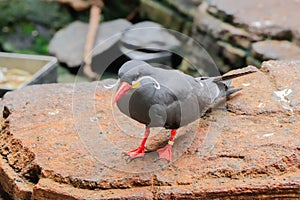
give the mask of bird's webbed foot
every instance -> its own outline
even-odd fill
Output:
[[[171,144],[167,144],[166,146],[157,150],[157,152],[159,155],[159,159],[165,159],[170,162],[172,159],[172,146]]]
[[[145,146],[141,146],[137,147],[137,148],[127,152],[124,152],[124,154],[130,157],[130,160],[132,160],[136,158],[144,157],[145,153]]]

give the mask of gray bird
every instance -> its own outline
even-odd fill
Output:
[[[171,161],[172,157],[172,147],[177,129],[190,123],[198,119],[218,100],[242,89],[230,86],[230,79],[255,72],[255,70],[251,70],[231,75],[226,75],[214,77],[203,77],[195,78],[177,70],[170,70],[153,67],[144,61],[131,60],[122,65],[118,73],[120,84],[112,104],[116,103],[121,112],[139,122],[145,124],[145,128],[144,137],[141,143],[137,148],[126,153],[131,159],[145,156],[145,144],[150,132],[150,127],[164,127],[171,130],[171,134],[167,145],[163,148],[157,150],[159,157]]]

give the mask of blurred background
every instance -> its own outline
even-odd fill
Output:
[[[298,1],[270,0],[261,1],[217,0],[117,0],[111,1],[105,0],[0,0],[0,52],[53,56],[58,59],[55,69],[57,75],[52,74],[51,76],[57,76],[56,82],[74,82],[77,73],[82,75],[76,78],[80,81],[88,81],[97,80],[97,74],[104,72],[103,66],[109,67],[101,78],[115,77],[118,69],[125,61],[132,59],[139,59],[154,62],[158,62],[183,71],[194,76],[206,75],[205,71],[214,65],[203,56],[203,48],[209,53],[221,74],[236,68],[252,65],[259,67],[264,60],[275,59],[298,59],[300,55],[299,43],[300,33],[300,24],[297,16],[300,6]],[[186,38],[182,39],[162,28],[175,30],[194,39],[198,44],[191,42]],[[90,59],[85,60],[92,47],[105,41],[113,35],[117,36],[94,51]],[[156,27],[156,32],[151,33],[146,31],[137,33],[131,30],[142,27]],[[203,73],[196,70],[192,65],[203,65]],[[2,69],[0,77],[7,73],[7,69]],[[89,65],[80,73],[80,66]],[[27,73],[13,70],[13,73],[22,74]],[[36,58],[46,61],[51,62],[48,58]],[[163,45],[163,50],[154,49]],[[147,48],[152,45],[158,45],[153,48]],[[32,73],[38,72],[37,68]],[[23,78],[25,82],[29,79]],[[93,7],[98,9],[93,11]],[[4,63],[0,60],[0,65]],[[44,83],[39,81],[35,83]]]

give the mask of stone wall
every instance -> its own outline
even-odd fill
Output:
[[[225,72],[232,68],[244,66],[248,64],[259,66],[262,61],[272,59],[278,60],[285,59],[299,59],[300,55],[299,38],[300,38],[299,31],[300,23],[298,19],[300,4],[298,1],[286,1],[276,0],[254,1],[224,0],[213,0],[211,1],[204,1],[199,7],[195,15],[195,20],[196,30],[193,36],[208,49],[210,53],[215,59],[217,63],[221,68],[221,71]]]
[[[177,0],[173,1],[165,0],[141,0],[140,11],[141,16],[162,24],[167,28],[176,30],[192,36],[205,47],[213,58],[223,73],[235,68],[251,64],[259,67],[263,61],[272,59],[276,60],[289,59],[300,59],[299,27],[298,12],[300,5],[298,1],[288,1],[274,0],[242,2],[238,0],[224,0],[202,1],[193,0],[185,1]],[[195,51],[198,51],[196,47]]]
[[[165,27],[174,30],[184,33],[189,35],[192,27],[194,14],[196,13],[197,7],[201,1],[185,0],[140,0],[140,14],[142,18],[146,18],[161,24]]]

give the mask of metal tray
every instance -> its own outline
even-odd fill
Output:
[[[55,57],[49,56],[32,55],[12,53],[8,53],[0,52],[0,65],[1,67],[12,68],[16,68],[28,71],[29,72],[33,75],[31,79],[25,83],[24,83],[17,88],[11,89],[0,87],[0,97],[1,97],[7,92],[15,89],[19,89],[28,85],[38,84],[51,83],[56,83],[57,81],[57,74],[56,70],[57,64],[57,60]]]

